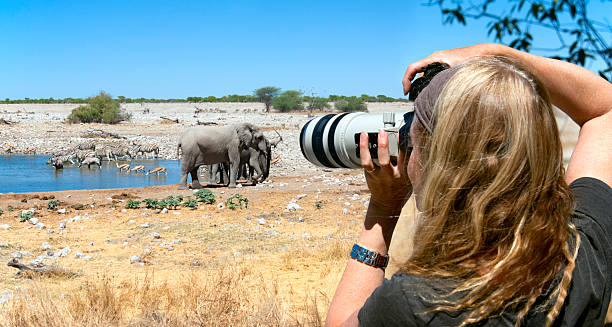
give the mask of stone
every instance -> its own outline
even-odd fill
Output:
[[[50,244],[47,242],[43,242],[41,246],[41,247],[43,250],[47,250],[51,248]]]
[[[149,235],[152,235],[150,236],[156,239],[160,239],[161,237],[161,235],[157,232],[153,232]]]
[[[273,230],[265,230],[264,233],[264,235],[278,236],[279,234],[279,233]]]
[[[39,220],[36,218],[30,218],[28,221],[30,224],[35,225],[39,223]],[[24,210],[24,212],[28,212],[28,210]]]
[[[302,238],[308,239],[312,237],[311,236],[309,233],[304,233],[302,236]]]
[[[47,250],[46,255],[51,257],[55,257],[56,256],[56,252],[52,250]]]
[[[10,225],[6,224],[2,224],[1,226],[0,224],[0,229],[10,229],[11,227]]]
[[[195,266],[200,266],[201,264],[200,260],[198,259],[193,259],[190,263],[190,265]]]
[[[130,264],[137,263],[141,261],[142,259],[143,258],[137,255],[132,255],[134,256],[131,256],[129,260],[130,260]]]
[[[4,303],[10,300],[13,296],[13,292],[5,289],[5,290],[0,291],[0,304]]]
[[[65,214],[66,213],[66,209],[64,208],[60,208],[62,209],[58,209],[57,212],[57,213],[61,214]]]
[[[145,217],[150,216],[150,214],[146,212],[140,214],[142,215],[140,216]]]
[[[43,223],[39,222],[40,223],[35,224],[34,229],[39,229],[37,230],[45,229],[46,227]]]
[[[177,215],[181,215],[182,213],[178,211],[173,211],[172,214]]]
[[[122,209],[121,212],[123,213],[127,213],[127,209]]]
[[[144,248],[146,249],[142,249],[144,250],[142,251],[144,255],[150,254],[151,253],[151,249],[147,248]]]
[[[75,216],[75,217],[68,219],[68,223],[76,222],[80,222],[82,219],[82,217],[80,216]]]
[[[286,207],[285,209],[289,211],[294,211],[303,209],[298,204],[294,202],[290,202]]]
[[[297,201],[298,200],[303,198],[307,196],[307,194],[300,194],[296,196]]]
[[[86,255],[80,251],[76,251],[75,254],[75,258],[78,259],[84,259],[86,260],[91,259],[91,256]]]
[[[142,228],[148,228],[150,227],[150,223],[147,222],[142,224],[139,226]]]
[[[266,220],[263,218],[259,218],[258,220],[257,218],[257,223],[260,225],[264,225],[266,224]]]
[[[346,208],[345,207],[342,211],[343,214],[349,214],[349,210]]]
[[[351,205],[351,203],[347,202],[345,202],[344,205],[350,207]]]
[[[51,234],[55,232],[54,231],[53,229],[48,229],[46,230],[47,234]]]
[[[55,253],[59,257],[65,257],[72,252],[71,248],[68,246]]]
[[[60,221],[58,228],[61,229],[65,229],[66,227],[66,223],[62,221],[61,223]]]
[[[136,221],[132,219],[127,222],[130,224],[134,224],[135,222]]]
[[[304,217],[300,217],[302,216],[298,217],[298,222],[304,222],[305,221]]]
[[[12,254],[11,252],[11,257],[18,259],[21,259],[23,256],[21,252],[13,252]]]
[[[0,245],[0,247],[8,247],[10,246],[9,243],[5,242],[1,242]]]
[[[166,249],[169,251],[173,251],[174,249],[174,247],[170,246]]]
[[[167,208],[163,208],[160,212],[163,214],[167,213],[168,211],[168,209]]]
[[[225,209],[225,204],[223,203],[219,203],[218,205],[217,203],[217,208],[221,210]]]

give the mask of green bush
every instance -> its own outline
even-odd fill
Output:
[[[59,201],[57,200],[50,200],[47,205],[47,208],[51,210],[53,210],[59,205]]]
[[[336,110],[343,112],[348,112],[365,111],[367,110],[367,106],[364,102],[359,99],[355,97],[349,97],[351,98],[343,99],[339,100],[335,102],[335,106]]]
[[[291,90],[289,90],[284,92],[280,95],[272,100],[273,107],[277,109],[281,112],[286,112],[302,110],[304,109],[303,103],[302,92]]]
[[[141,201],[128,200],[125,207],[127,209],[138,209],[140,206]]]
[[[310,103],[309,104],[308,109],[311,110],[321,110],[330,108],[330,106],[326,98],[316,97],[312,98]]]
[[[229,209],[234,210],[240,208],[248,208],[248,206],[249,200],[245,197],[240,194],[234,194],[234,195],[227,199],[226,201],[226,205]]]
[[[1,216],[4,212],[1,208],[0,210],[0,214]]]
[[[196,209],[198,204],[196,200],[194,199],[187,199],[183,204],[184,207],[187,207],[193,209],[191,210],[195,210]]]
[[[320,201],[316,201],[318,202],[314,202],[316,203],[314,204],[316,209],[322,209],[322,203]]]
[[[153,209],[157,208],[158,204],[158,201],[153,199],[148,198],[144,200],[147,209]]]
[[[75,204],[77,205],[73,205],[73,208],[76,210],[82,210],[84,209],[84,205],[82,204]]]
[[[15,209],[11,206],[8,206],[7,210],[10,212],[11,212]]]
[[[67,118],[70,123],[99,123],[114,124],[131,118],[130,114],[123,113],[120,108],[120,102],[117,100],[113,100],[111,96],[104,92],[100,92],[100,94],[94,97],[91,97],[86,100],[87,104],[78,107],[72,110],[71,114]]]
[[[215,196],[210,190],[206,189],[200,189],[194,194],[198,202],[203,202],[206,204],[212,204],[216,202],[216,200]]]
[[[24,222],[29,220],[29,219],[33,218],[33,216],[32,212],[28,211],[27,211],[19,214],[18,217],[20,221],[20,222]]]

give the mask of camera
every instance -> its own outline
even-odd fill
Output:
[[[352,113],[330,114],[312,119],[305,124],[300,133],[299,140],[302,153],[307,160],[316,165],[331,168],[361,168],[359,143],[361,132],[367,132],[369,151],[374,163],[378,165],[377,147],[378,134],[380,130],[387,131],[390,157],[392,162],[396,161],[400,149],[405,152],[411,147],[409,135],[409,130],[414,114],[413,110],[402,115],[394,112],[376,113]]]

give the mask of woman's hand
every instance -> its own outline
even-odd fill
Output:
[[[370,207],[376,210],[377,214],[393,217],[397,218],[412,192],[412,186],[408,177],[406,169],[407,163],[409,158],[402,152],[399,153],[397,165],[393,165],[390,160],[388,145],[388,134],[384,131],[378,132],[378,157],[379,165],[375,166],[371,158],[368,146],[368,133],[362,132],[360,136],[360,152],[361,164],[365,171],[366,182],[371,192]]]
[[[422,72],[423,68],[432,63],[437,62],[444,63],[452,67],[453,66],[460,64],[476,56],[491,54],[495,53],[496,49],[499,45],[491,43],[485,43],[466,47],[437,51],[425,58],[415,62],[409,65],[402,80],[404,95],[407,95],[411,86],[411,82],[418,73]]]

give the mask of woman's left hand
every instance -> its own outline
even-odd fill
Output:
[[[362,132],[360,136],[360,152],[361,164],[365,171],[366,182],[371,192],[370,206],[380,214],[397,218],[412,192],[412,186],[407,174],[406,168],[409,158],[406,154],[400,151],[396,166],[391,163],[388,146],[388,134],[381,130],[378,134],[378,147],[377,151],[379,164],[377,167],[372,160],[368,147],[368,133]]]

